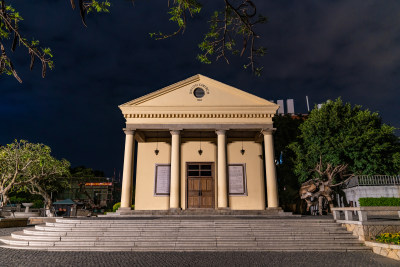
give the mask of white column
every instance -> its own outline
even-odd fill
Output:
[[[134,130],[124,129],[125,135],[126,133],[125,150],[124,158],[123,175],[121,194],[121,204],[120,208],[131,209],[132,202],[133,184],[133,172],[134,150],[135,145],[134,134]]]
[[[228,208],[228,196],[227,175],[227,171],[226,148],[226,130],[218,130],[216,131],[218,138],[217,136],[218,150],[218,173],[217,171],[218,177],[218,188],[217,193],[218,191],[217,198],[218,208]]]
[[[170,209],[180,209],[179,199],[180,191],[179,193],[180,185],[180,131],[178,130],[173,130],[169,132],[172,134],[171,149],[171,171],[170,194]]]
[[[277,181],[274,156],[274,152],[273,133],[274,129],[269,129],[261,131],[264,135],[265,157],[266,178],[267,194],[267,198],[268,208],[275,208],[279,207]]]

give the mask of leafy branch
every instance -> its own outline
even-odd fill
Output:
[[[102,1],[91,0],[89,1],[78,0],[78,4],[81,18],[84,26],[87,27],[85,19],[87,14],[94,11],[99,13],[102,12],[109,12],[109,8],[111,4],[108,0]],[[76,0],[70,0],[71,5],[72,9],[73,9],[77,8],[75,4]]]
[[[155,40],[160,40],[164,39],[169,38],[176,35],[181,32],[183,34],[186,28],[187,24],[187,13],[193,18],[195,14],[200,13],[202,7],[200,3],[195,0],[174,0],[172,4],[171,4],[170,0],[168,0],[168,6],[170,9],[168,14],[172,15],[169,20],[177,23],[179,28],[174,32],[169,34],[165,34],[161,32],[155,33],[150,33],[150,37],[155,38]]]
[[[213,61],[209,58],[214,55],[216,60],[223,58],[229,64],[227,53],[228,50],[234,55],[238,55],[243,56],[248,50],[248,62],[244,66],[245,69],[250,68],[255,75],[260,76],[262,67],[257,66],[256,57],[265,56],[266,50],[263,46],[256,47],[255,43],[256,39],[260,37],[255,31],[255,27],[259,24],[265,23],[267,21],[266,17],[257,14],[256,6],[252,0],[241,0],[237,5],[233,4],[234,0],[224,0],[225,7],[223,12],[215,11],[211,18],[209,31],[205,35],[203,41],[198,45],[203,53],[197,55],[198,60],[203,63],[209,64]],[[174,36],[181,32],[183,34],[187,26],[187,20],[188,14],[192,17],[196,14],[200,13],[202,6],[197,0],[174,0],[172,6],[170,1],[167,1],[170,8],[169,13],[171,16],[169,20],[174,22],[178,25],[178,29],[172,33],[166,34],[161,32],[155,33],[150,33],[150,36],[156,40],[166,39]],[[242,39],[242,46],[240,51],[236,49],[237,39]]]
[[[244,65],[245,69],[250,68],[255,75],[260,76],[262,68],[257,66],[256,57],[260,57],[264,56],[267,49],[261,46],[257,47],[255,43],[256,39],[260,37],[255,31],[255,27],[260,24],[267,22],[267,18],[257,13],[256,5],[251,0],[241,0],[239,4],[234,5],[232,0],[224,0],[225,4],[225,8],[223,12],[215,11],[211,18],[209,32],[205,33],[204,40],[199,44],[199,48],[204,52],[198,55],[198,59],[202,62],[207,64],[211,63],[210,57],[215,55],[216,60],[223,58],[229,64],[227,53],[228,51],[235,55],[243,56],[247,50],[248,52],[248,63]],[[236,47],[239,40],[243,41],[240,52]]]
[[[54,64],[51,59],[53,56],[50,48],[39,47],[39,41],[34,40],[30,41],[23,37],[22,36],[19,30],[19,22],[23,20],[23,19],[15,9],[10,5],[6,5],[4,0],[1,0],[0,7],[0,40],[8,39],[13,35],[13,40],[11,46],[11,51],[14,52],[16,48],[17,44],[25,46],[31,59],[30,64],[30,70],[33,69],[36,58],[40,60],[42,67],[42,77],[45,78],[47,66],[48,67],[53,70]],[[23,82],[18,75],[9,56],[7,55],[4,43],[0,42],[1,55],[0,58],[0,75],[3,74],[12,75],[21,83]]]
[[[215,55],[215,60],[222,58],[229,64],[227,52],[240,56],[247,55],[248,61],[244,66],[245,69],[250,68],[255,75],[259,76],[262,69],[256,62],[256,58],[265,55],[266,49],[261,46],[256,46],[255,41],[260,37],[255,31],[256,26],[267,21],[265,17],[257,13],[256,5],[250,0],[224,0],[225,7],[223,12],[215,11],[211,18],[209,30],[205,35],[203,41],[198,45],[202,52],[197,56],[198,60],[203,63],[210,64],[212,60],[210,58]],[[51,60],[53,56],[50,48],[39,46],[39,41],[35,40],[29,41],[20,34],[19,27],[19,22],[24,20],[15,9],[10,5],[5,4],[5,0],[0,0],[0,74],[12,75],[21,83],[22,81],[18,75],[10,58],[7,53],[6,45],[3,41],[13,37],[10,49],[13,52],[18,44],[25,46],[30,57],[30,70],[32,70],[37,58],[42,66],[42,77],[45,77],[47,68],[54,69],[54,62]],[[188,17],[192,18],[201,11],[202,5],[196,0],[168,0],[170,20],[178,25],[178,29],[172,33],[166,34],[161,32],[155,33],[150,33],[150,36],[156,40],[166,39],[185,32]],[[69,0],[73,10],[78,6],[83,25],[87,28],[86,21],[86,15],[91,12],[109,12],[109,8],[112,4],[107,0]],[[243,42],[241,47],[237,48],[237,43]]]

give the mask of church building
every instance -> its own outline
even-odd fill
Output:
[[[189,78],[128,102],[119,106],[126,121],[125,134],[125,145],[122,190],[120,211],[127,211],[131,209],[133,191],[135,187],[135,210],[178,210],[201,209],[262,210],[269,208],[279,208],[278,198],[277,179],[275,170],[273,136],[274,131],[272,118],[280,106],[266,100],[238,89],[201,75],[196,75]],[[137,162],[134,164],[136,143]],[[136,176],[136,186],[132,184]]]

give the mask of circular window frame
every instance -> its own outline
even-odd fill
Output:
[[[200,87],[198,87],[193,90],[193,95],[198,99],[200,99],[204,97],[206,93],[204,89]]]

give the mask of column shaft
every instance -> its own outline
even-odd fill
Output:
[[[179,193],[180,185],[180,131],[170,131],[172,136],[171,147],[171,171],[170,194],[170,209],[180,209],[179,199],[180,191]]]
[[[227,175],[227,171],[226,148],[226,131],[224,130],[218,130],[216,132],[218,136],[217,138],[218,146],[218,182],[218,188],[217,192],[218,192],[217,198],[218,208],[228,208],[228,196]]]
[[[121,194],[121,208],[131,208],[132,203],[133,183],[133,172],[134,150],[135,145],[134,136],[134,130],[124,130],[126,135],[125,148],[124,160],[123,173],[122,187]]]
[[[266,181],[267,191],[267,198],[268,208],[275,208],[279,207],[278,192],[276,172],[275,166],[274,155],[273,133],[271,129],[267,131],[263,131],[264,136],[265,154]]]

